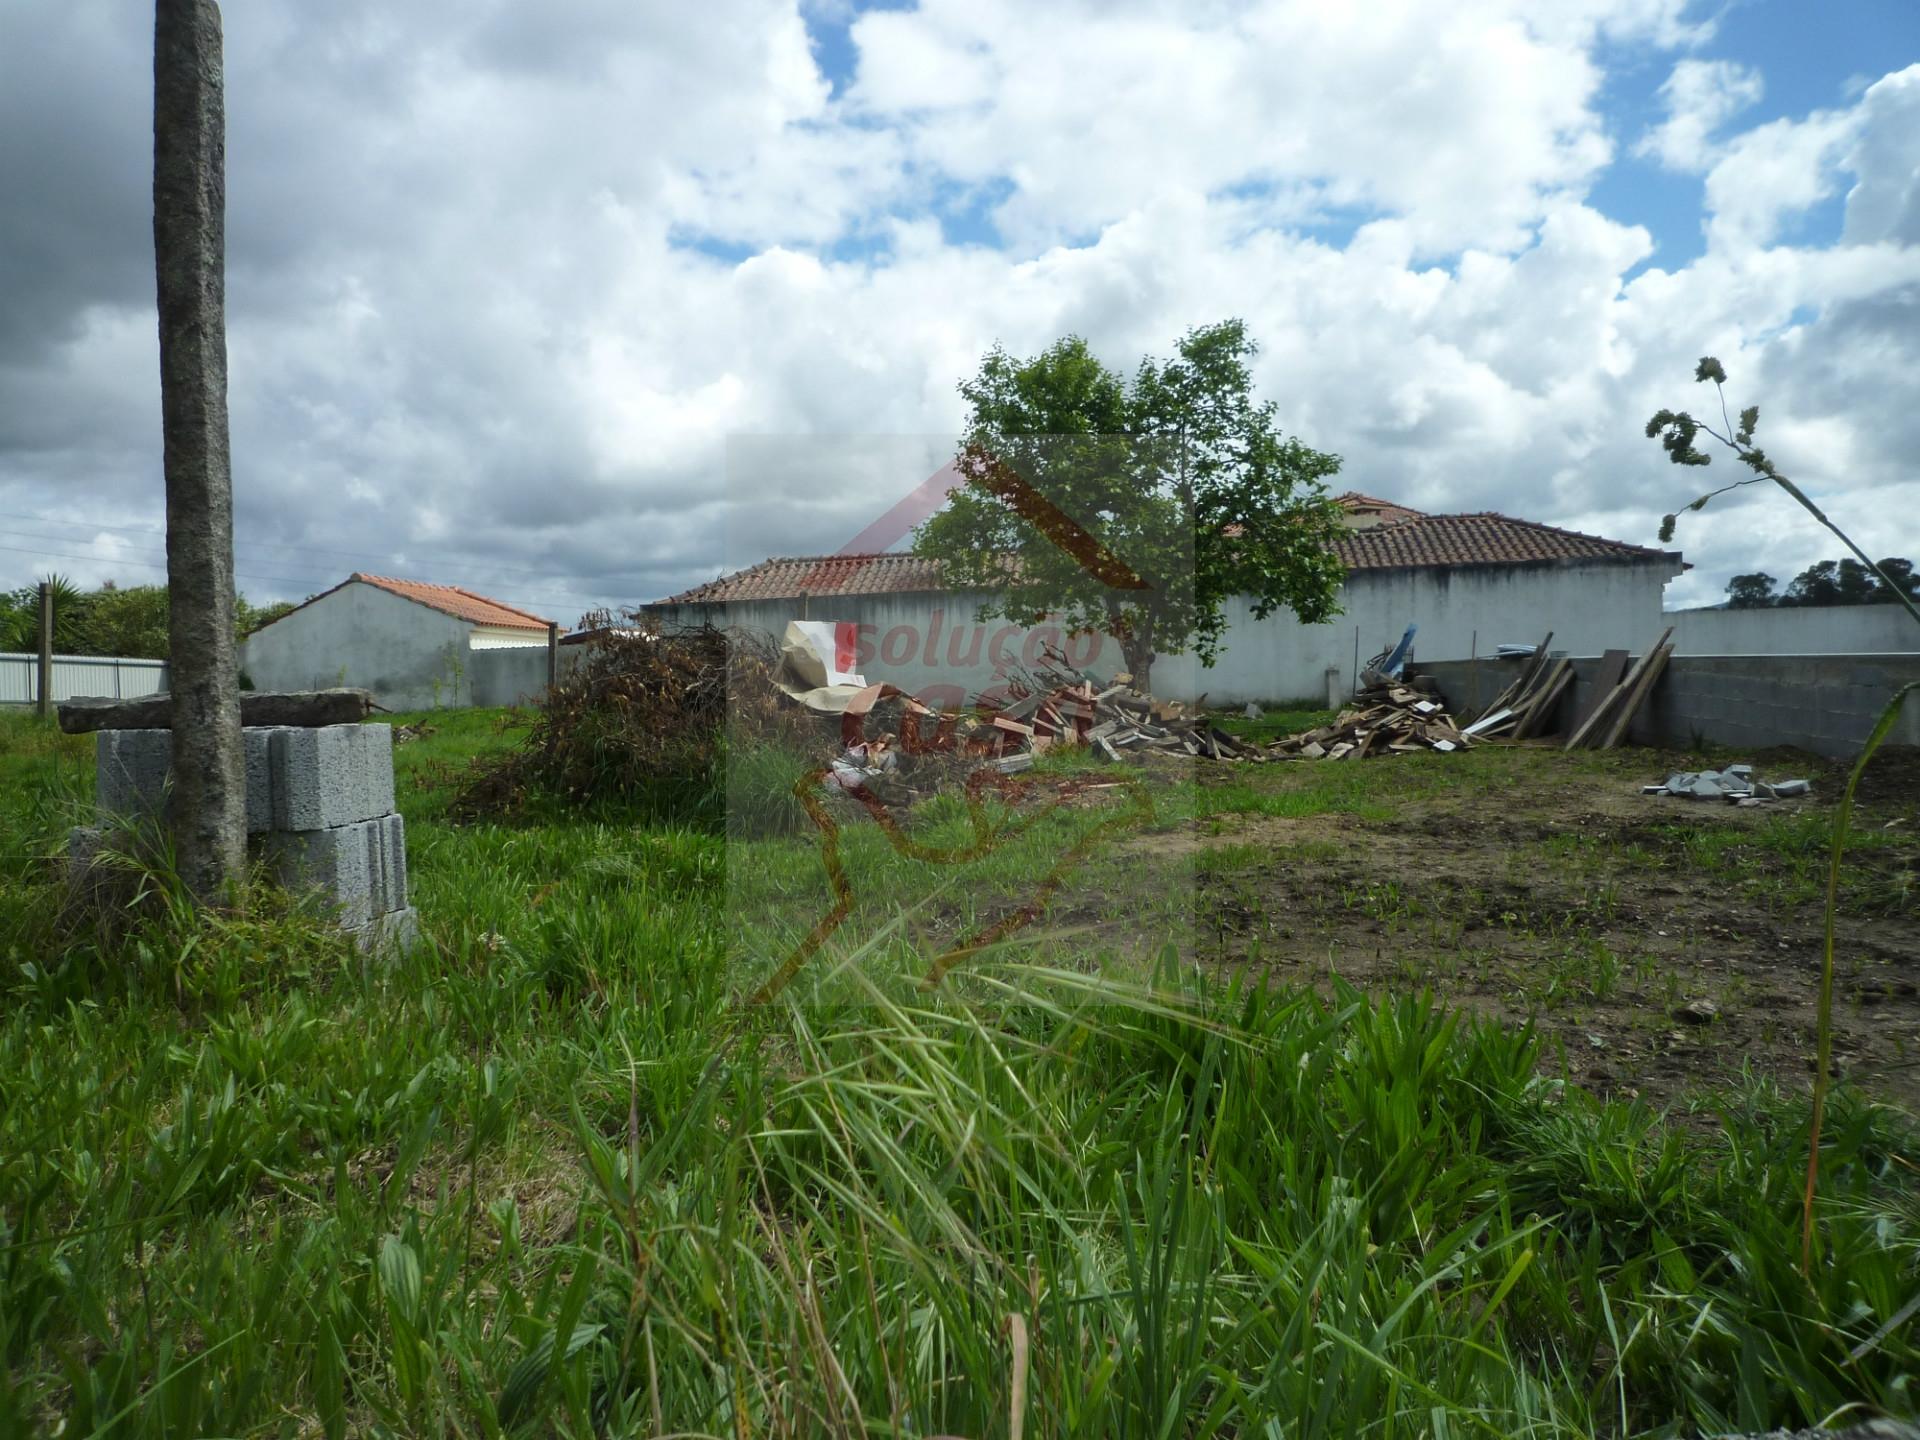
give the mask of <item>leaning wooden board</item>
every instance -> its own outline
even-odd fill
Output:
[[[1570,723],[1570,733],[1578,733],[1591,719],[1594,713],[1620,683],[1629,663],[1629,652],[1623,649],[1611,649],[1604,652],[1584,703],[1579,705]]]
[[[1594,744],[1594,748],[1610,748],[1613,741],[1604,738],[1610,735],[1623,707],[1629,723],[1651,685],[1650,670],[1655,678],[1665,665],[1673,630],[1670,626],[1629,671],[1619,685],[1604,694],[1600,702],[1583,724],[1574,730],[1563,748],[1572,749]],[[1602,739],[1595,744],[1596,735]]]
[[[1673,651],[1671,643],[1663,643],[1653,652],[1629,694],[1617,706],[1614,718],[1598,748],[1613,749],[1625,735],[1660,677]]]

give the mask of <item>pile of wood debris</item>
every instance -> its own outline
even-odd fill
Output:
[[[1030,767],[1035,756],[1056,745],[1083,745],[1110,760],[1119,761],[1123,752],[1149,752],[1223,760],[1262,759],[1261,750],[1211,725],[1199,701],[1192,705],[1159,700],[1133,685],[1131,676],[1123,673],[1104,684],[1066,664],[1058,652],[1049,652],[1046,663],[1036,672],[1024,672],[992,694],[975,698],[976,722],[964,728],[963,742],[990,750],[1000,769],[1011,774]]]
[[[1402,682],[1370,674],[1372,681],[1332,723],[1270,744],[1267,753],[1284,758],[1329,759],[1359,759],[1377,755],[1428,750],[1447,752],[1470,747],[1474,729],[1459,727],[1436,694],[1421,689],[1421,681]]]

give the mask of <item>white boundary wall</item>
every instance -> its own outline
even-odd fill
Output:
[[[1920,653],[1920,627],[1897,603],[1875,605],[1746,609],[1740,610],[1703,609],[1668,612],[1664,621],[1674,627],[1675,655],[1795,655]]]
[[[168,670],[165,660],[55,655],[52,662],[52,698],[56,703],[82,696],[138,698],[166,690]],[[38,654],[0,653],[0,704],[34,704],[39,701]]]

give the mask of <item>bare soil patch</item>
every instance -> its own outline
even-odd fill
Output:
[[[1388,821],[1344,815],[1226,816],[1126,842],[1139,860],[1190,867],[1196,889],[1194,958],[1223,968],[1254,966],[1298,982],[1328,986],[1335,976],[1372,993],[1431,987],[1443,1000],[1513,1022],[1532,1022],[1547,1036],[1547,1064],[1583,1087],[1666,1104],[1747,1070],[1793,1088],[1811,1078],[1822,933],[1823,852],[1810,849],[1844,783],[1838,768],[1800,757],[1763,757],[1762,774],[1814,774],[1818,798],[1800,804],[1745,810],[1643,795],[1626,782],[1427,794]],[[1920,753],[1890,752],[1863,784],[1855,823],[1880,841],[1849,856],[1836,955],[1835,1070],[1877,1097],[1920,1109],[1920,845],[1899,840],[1920,825]],[[1686,758],[1648,755],[1647,780],[1665,764]]]

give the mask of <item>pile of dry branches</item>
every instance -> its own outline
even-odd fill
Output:
[[[744,736],[803,744],[820,728],[797,715],[772,682],[779,660],[776,647],[756,636],[701,626],[659,634],[637,629],[605,629],[588,644],[583,659],[563,671],[520,748],[477,768],[453,807],[459,816],[476,817],[511,812],[536,793],[576,802],[634,796],[667,785],[702,790],[720,785],[725,745]]]

